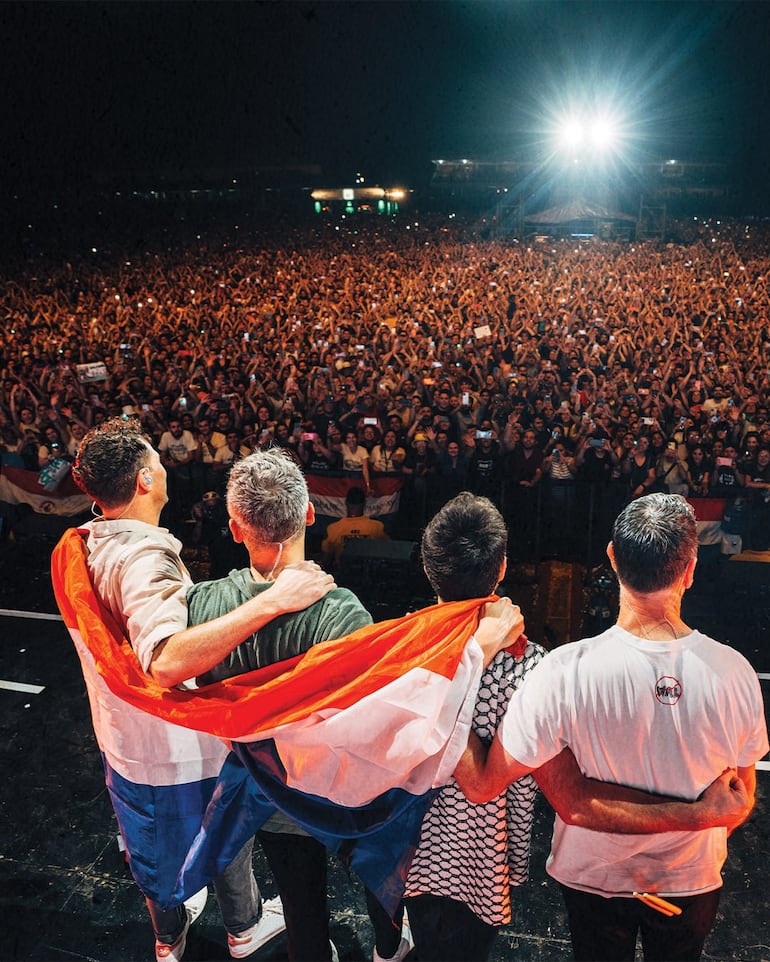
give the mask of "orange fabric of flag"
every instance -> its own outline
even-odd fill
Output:
[[[68,530],[52,554],[52,578],[57,601],[67,628],[77,630],[91,651],[99,671],[110,689],[123,700],[173,723],[228,739],[238,740],[262,738],[281,726],[305,719],[311,714],[342,710],[416,668],[452,678],[478,622],[480,609],[489,598],[436,605],[394,620],[368,626],[344,638],[319,644],[303,655],[193,691],[163,688],[142,670],[120,627],[100,602],[92,588],[86,561],[87,551],[82,534],[76,529]]]

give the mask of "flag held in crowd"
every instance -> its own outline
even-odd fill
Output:
[[[363,487],[363,479],[348,475],[339,477],[308,473],[306,477],[310,498],[315,508],[316,516],[326,523],[347,516],[346,500],[347,492],[352,487]],[[386,520],[398,512],[403,484],[403,478],[396,476],[379,475],[372,478],[372,490],[367,496],[365,510],[366,515],[380,520]]]
[[[41,484],[39,472],[3,463],[0,467],[0,500],[14,505],[27,504],[37,513],[72,517],[80,514],[89,508],[91,503],[90,499],[79,490],[69,474],[60,481],[52,491]]]

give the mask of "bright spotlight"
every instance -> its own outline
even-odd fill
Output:
[[[615,132],[611,124],[606,119],[601,118],[594,120],[591,130],[591,141],[596,148],[603,151],[613,147],[615,143]]]
[[[564,118],[557,119],[552,129],[555,143],[556,154],[569,161],[581,165],[606,159],[608,154],[618,152],[621,148],[621,126],[616,116],[590,109]]]
[[[559,139],[566,148],[573,149],[579,147],[584,137],[584,130],[581,121],[577,119],[569,119],[563,123],[559,136]]]

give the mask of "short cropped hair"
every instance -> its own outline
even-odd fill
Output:
[[[697,532],[694,510],[681,495],[655,493],[641,497],[628,504],[615,521],[612,534],[612,542],[618,578],[622,584],[639,593],[652,593],[672,586],[684,572],[687,566],[697,555]]]
[[[498,584],[500,572],[507,550],[507,528],[499,511],[489,499],[466,492],[462,492],[443,506],[428,524],[423,535],[421,548],[423,562],[427,576],[436,594],[444,601],[456,601],[487,596],[493,593]]]
[[[249,529],[255,538],[262,543],[275,543],[284,542],[296,536],[305,527],[309,498],[306,481],[295,461],[280,448],[272,448],[255,452],[234,464],[231,469],[227,487],[227,505],[229,514]]]
[[[81,440],[72,469],[73,478],[82,491],[98,504],[108,508],[114,508],[128,503],[136,491],[136,474],[150,462],[151,446],[142,431],[140,422],[134,418],[115,417],[107,420],[87,432]]]
[[[363,488],[356,486],[350,486],[346,495],[346,505],[355,507],[364,508],[366,501],[366,496]]]

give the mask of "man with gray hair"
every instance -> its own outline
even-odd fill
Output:
[[[304,561],[306,528],[313,524],[315,516],[304,477],[294,461],[281,450],[273,448],[255,453],[236,463],[231,470],[227,487],[227,504],[230,530],[236,543],[243,543],[249,554],[250,568],[232,571],[225,578],[193,585],[188,593],[189,624],[193,625],[221,616],[269,589],[284,569]],[[371,617],[355,595],[347,589],[335,587],[318,603],[300,612],[280,616],[263,626],[213,668],[198,677],[198,684],[206,684],[259,668],[304,652],[319,641],[342,637],[371,622]]]
[[[250,560],[249,568],[231,571],[226,578],[194,585],[188,593],[190,625],[219,617],[268,590],[284,568],[304,560],[306,528],[314,523],[314,510],[304,477],[295,462],[278,448],[256,452],[233,465],[228,481],[227,502],[230,530],[236,542],[245,544]],[[262,827],[258,835],[278,888],[284,912],[289,959],[293,962],[318,962],[337,958],[336,949],[329,939],[326,848],[287,816],[278,811]],[[231,652],[221,663],[197,679],[202,685],[260,668],[299,655],[320,642],[344,636],[373,621],[354,593],[345,588],[334,588],[319,603],[289,617],[279,616]],[[396,951],[400,941],[400,925],[391,940],[386,917],[379,926]],[[230,949],[237,951],[237,941],[229,939]]]
[[[754,804],[755,762],[769,750],[759,679],[747,661],[738,653],[686,625],[681,616],[682,596],[692,584],[698,549],[695,520],[691,507],[678,495],[653,494],[632,501],[616,519],[607,554],[620,582],[620,609],[616,625],[599,636],[557,648],[529,673],[527,683],[515,692],[488,751],[473,734],[455,777],[471,801],[481,802],[570,747],[584,776],[618,784],[692,801],[724,770],[735,768],[747,794],[746,817]],[[577,806],[571,816],[557,815],[547,871],[560,883],[569,917],[574,955],[577,960],[634,960],[637,934],[641,934],[645,959],[698,960],[716,916],[726,852],[727,828],[714,826],[700,831],[667,831],[663,822],[657,835],[625,835],[589,830],[584,812]]]

